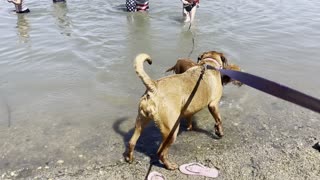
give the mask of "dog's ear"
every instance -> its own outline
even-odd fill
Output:
[[[220,52],[220,56],[223,64],[222,63],[224,69],[225,68],[228,66],[228,61],[222,52],[221,54]]]
[[[204,53],[203,53],[199,55],[197,61],[198,64],[200,60],[201,60]]]
[[[238,71],[241,71],[240,67],[238,65],[234,64],[230,63],[232,64],[228,64],[226,67],[226,69]]]

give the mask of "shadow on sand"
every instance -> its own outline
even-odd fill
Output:
[[[157,153],[160,144],[162,140],[161,134],[159,130],[156,126],[152,120],[144,129],[139,138],[135,147],[135,151],[143,154],[149,157],[150,157],[150,164],[153,165],[160,167],[164,167],[160,162]],[[120,128],[122,123],[123,123],[129,119],[128,117],[122,117],[115,121],[113,125],[113,127],[114,131],[123,137],[123,141],[126,148],[130,139],[133,134],[134,130],[134,127],[127,132],[124,131]],[[220,139],[219,137],[212,133],[206,130],[199,128],[196,117],[194,118],[192,122],[193,126],[193,131],[197,132],[202,133],[214,139]],[[183,132],[188,131],[187,129],[187,125],[186,120],[182,119],[179,130],[178,135],[178,136]],[[124,156],[126,152],[125,150],[124,154]]]

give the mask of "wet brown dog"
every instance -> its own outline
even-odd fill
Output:
[[[184,59],[182,58],[177,60],[176,64],[167,70],[165,71],[168,72],[172,71],[176,74],[180,74],[186,71],[190,68],[200,63],[201,61],[202,56],[204,56],[205,52],[198,57],[198,59],[197,63],[190,59]],[[222,53],[214,51],[209,51],[213,57],[216,56],[214,57],[220,56],[226,63],[225,67],[223,68],[225,69],[237,71],[241,71],[240,67],[237,65],[233,64],[229,64],[228,61]],[[242,83],[236,80],[232,79],[228,76],[224,75],[221,76],[222,84],[225,85],[226,85],[231,82],[231,83],[235,85],[240,86],[242,85]],[[208,53],[207,51],[206,53]]]
[[[172,71],[176,74],[180,74],[186,71],[190,68],[197,65],[193,60],[189,59],[178,59],[175,65],[165,71],[168,72]]]
[[[147,90],[141,98],[140,100],[138,114],[136,120],[134,133],[130,140],[126,154],[126,159],[129,163],[133,161],[133,154],[136,143],[143,129],[148,123],[150,120],[154,120],[161,132],[162,136],[162,142],[159,148],[158,153],[159,158],[163,163],[167,169],[173,170],[177,168],[177,164],[169,161],[168,156],[168,152],[169,148],[176,138],[179,127],[175,131],[168,143],[164,143],[178,118],[181,117],[189,119],[194,114],[207,106],[216,123],[215,127],[215,131],[218,136],[223,136],[221,117],[219,113],[219,102],[223,91],[220,72],[213,70],[206,70],[202,65],[198,64],[190,68],[182,74],[176,74],[164,77],[153,81],[143,69],[143,64],[146,60],[150,65],[152,63],[150,56],[146,54],[141,54],[136,57],[134,65],[137,74],[141,79]],[[213,53],[208,52],[203,54],[201,62],[219,68],[224,68],[227,64],[224,59],[219,56],[217,56]],[[191,103],[186,107],[185,111],[181,112],[187,102]],[[193,98],[190,102],[189,98],[193,92]]]
[[[215,51],[207,51],[209,52],[205,52],[198,56],[198,58],[197,63],[201,63],[202,60],[208,58],[213,58],[213,59],[217,58],[221,58],[225,64],[224,63],[223,69],[238,71],[242,71],[241,70],[239,66],[234,64],[230,64],[227,59],[224,55],[225,54]],[[240,87],[243,83],[240,83],[242,82],[230,78],[229,76],[221,74],[221,80],[223,85],[226,85],[231,82],[231,83]],[[183,63],[180,63],[180,65],[183,65]]]

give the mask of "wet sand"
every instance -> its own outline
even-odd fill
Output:
[[[198,162],[210,167],[216,167],[220,172],[218,179],[319,179],[320,175],[320,152],[311,147],[320,140],[319,134],[320,124],[319,114],[261,93],[260,96],[265,96],[266,100],[259,107],[255,106],[256,103],[241,105],[241,98],[239,107],[231,107],[232,103],[227,104],[229,97],[225,95],[221,104],[221,111],[225,133],[223,138],[217,139],[213,132],[214,124],[209,112],[205,109],[194,116],[194,131],[186,131],[186,126],[183,122],[177,140],[170,149],[169,153],[171,159],[180,165],[185,163]],[[135,161],[131,164],[124,161],[122,154],[125,150],[125,146],[132,134],[132,128],[134,124],[134,116],[117,118],[111,125],[112,130],[104,134],[100,133],[109,129],[105,126],[95,127],[96,136],[91,135],[78,147],[67,147],[68,136],[63,140],[55,142],[61,151],[55,151],[37,149],[24,158],[29,162],[36,161],[32,164],[20,165],[20,169],[11,168],[1,169],[1,179],[144,179],[150,166],[150,158],[153,163],[151,170],[160,172],[168,179],[207,179],[202,177],[184,175],[179,170],[171,171],[165,169],[160,163],[156,161],[155,154],[161,139],[158,129],[152,123],[147,127],[141,136],[135,150]],[[7,136],[17,143],[21,140],[13,138],[22,130],[13,127],[0,131],[1,137]],[[7,145],[3,145],[0,152],[4,154],[11,151],[10,155],[17,157],[12,159],[19,159],[19,154],[12,153],[14,147],[4,150]],[[27,143],[23,143],[18,145],[22,152],[24,148],[30,149]],[[53,153],[55,157],[61,157],[61,159],[45,159],[51,155],[45,153]],[[238,89],[242,92],[250,90],[245,86]],[[69,129],[71,135],[77,131]],[[32,133],[39,134],[36,129]],[[2,158],[9,159],[5,154]],[[108,138],[103,136],[108,134]]]

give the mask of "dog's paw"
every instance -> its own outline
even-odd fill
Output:
[[[176,170],[178,167],[179,166],[175,163],[171,162],[168,162],[164,164],[167,169],[170,170]]]
[[[133,158],[127,157],[125,157],[126,162],[127,162],[131,164],[133,162]]]
[[[224,134],[219,132],[215,132],[216,135],[220,138],[221,138],[225,135]]]
[[[222,130],[222,127],[218,125],[215,125],[215,134],[220,138],[222,138],[224,134]]]
[[[129,154],[127,152],[123,153],[123,154],[125,161],[131,164],[133,162],[133,158],[134,157],[130,156],[130,154]]]

